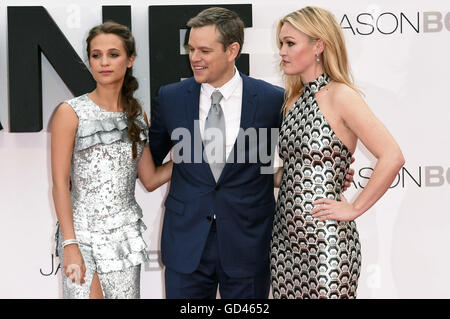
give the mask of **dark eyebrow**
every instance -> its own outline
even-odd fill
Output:
[[[120,51],[120,49],[115,48],[111,48],[107,50],[110,51],[114,51],[112,50]],[[102,50],[96,49],[92,49],[91,52],[97,51],[101,51]]]

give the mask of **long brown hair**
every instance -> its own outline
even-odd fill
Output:
[[[132,67],[127,69],[121,91],[122,106],[124,111],[127,113],[128,125],[128,136],[132,143],[132,158],[137,159],[137,145],[140,141],[141,128],[134,121],[142,112],[142,107],[138,101],[134,97],[134,93],[138,88],[138,81],[133,75]],[[93,38],[101,34],[114,34],[121,38],[128,57],[136,56],[136,47],[134,38],[129,28],[125,26],[112,21],[108,21],[91,29],[86,40],[87,44],[87,53],[90,57],[90,44]]]
[[[309,37],[310,41],[314,42],[320,39],[324,42],[325,46],[322,54],[321,61],[323,61],[323,69],[333,80],[340,83],[344,83],[359,93],[361,93],[353,83],[353,78],[350,71],[344,37],[342,31],[333,14],[327,10],[318,7],[308,6],[288,14],[279,21],[277,29],[277,42],[280,47],[279,35],[282,27],[287,22],[300,31]],[[291,101],[297,94],[303,90],[303,84],[299,75],[284,75],[285,85],[285,103],[283,107],[283,113],[285,113],[288,101]]]

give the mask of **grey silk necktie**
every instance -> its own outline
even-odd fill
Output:
[[[211,94],[211,105],[205,122],[204,139],[205,150],[210,167],[216,181],[217,182],[224,167],[226,160],[225,121],[223,111],[220,105],[220,102],[223,96],[217,89]],[[219,129],[217,130],[210,130],[208,133],[208,129],[214,129]]]

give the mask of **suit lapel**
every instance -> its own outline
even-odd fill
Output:
[[[251,127],[254,121],[256,110],[257,105],[256,104],[256,100],[257,92],[253,85],[248,77],[241,73],[241,76],[243,80],[243,89],[242,106],[240,126],[242,128],[245,130],[250,127]],[[236,142],[235,145],[236,148]]]
[[[188,128],[191,133],[194,133],[194,131],[200,129],[198,128],[199,112],[199,107],[200,91],[201,85],[193,80],[191,85],[188,89],[189,98],[186,101],[186,118],[188,121]]]

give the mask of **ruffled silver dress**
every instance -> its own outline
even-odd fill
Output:
[[[140,139],[143,143],[138,143],[138,159],[132,160],[132,144],[127,135],[128,122],[126,112],[109,112],[97,105],[86,94],[65,102],[72,107],[79,119],[78,128],[76,134],[71,167],[71,194],[74,229],[86,266],[85,284],[81,285],[74,284],[66,278],[63,270],[63,298],[88,298],[93,276],[97,271],[105,298],[140,298],[140,264],[148,261],[147,246],[141,235],[146,228],[142,220],[142,211],[135,199],[135,189],[137,174],[137,165],[143,151],[145,141],[148,141],[148,129],[142,113],[134,122],[141,127]],[[57,256],[59,254],[62,270],[64,249],[60,246],[63,240],[58,226],[56,237]]]

